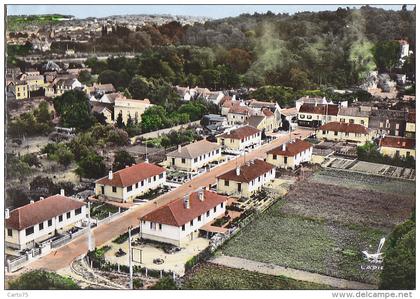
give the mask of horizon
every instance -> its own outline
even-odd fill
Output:
[[[217,19],[229,17],[235,17],[244,14],[265,13],[270,11],[276,14],[282,13],[291,14],[307,11],[311,12],[328,11],[334,11],[340,8],[359,8],[367,5],[332,5],[326,4],[306,5],[280,4],[276,5],[266,4],[261,4],[257,5],[253,4],[242,5],[234,4],[172,4],[162,5],[140,4],[135,5],[117,4],[118,5],[106,4],[91,5],[77,4],[71,5],[65,4],[59,5],[37,4],[29,5],[6,5],[7,16],[60,14],[65,15],[71,15],[78,19],[92,18],[101,18],[113,16],[136,15],[165,15],[180,16],[199,17]],[[395,11],[400,10],[403,4],[396,5],[370,5],[369,6],[382,9]],[[415,5],[407,5],[408,10],[414,9]],[[85,8],[89,5],[89,9]]]

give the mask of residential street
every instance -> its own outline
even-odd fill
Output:
[[[202,174],[174,190],[163,195],[143,205],[133,207],[128,211],[116,218],[110,223],[101,225],[93,230],[96,245],[99,246],[125,232],[129,226],[137,226],[139,223],[139,217],[143,216],[157,207],[165,204],[201,187],[216,183],[216,176],[220,175],[236,167],[238,159],[238,164],[242,164],[246,161],[265,157],[266,152],[288,141],[290,135],[284,135],[264,145],[240,158],[230,160],[226,163],[214,168],[210,171]],[[23,271],[42,268],[54,271],[67,267],[75,258],[86,253],[87,249],[87,236],[83,235],[73,241],[28,265],[23,269],[12,274],[19,275]],[[292,132],[292,138],[300,138],[304,139],[310,135],[313,131],[306,129],[298,129]]]

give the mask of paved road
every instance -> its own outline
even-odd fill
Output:
[[[93,230],[96,246],[100,246],[108,241],[113,239],[117,236],[126,232],[129,226],[139,226],[139,218],[150,212],[157,207],[161,206],[201,187],[206,187],[216,182],[216,176],[220,175],[236,167],[237,163],[241,165],[246,161],[258,158],[265,158],[266,152],[288,141],[290,135],[284,135],[256,149],[242,157],[234,159],[194,178],[190,181],[179,187],[167,193],[160,196],[154,200],[140,206],[135,206],[108,224],[103,224]],[[67,267],[75,258],[87,252],[87,236],[84,235],[61,247],[45,256],[34,261],[23,269],[14,273],[18,274],[23,271],[42,268],[54,271]],[[313,132],[309,130],[299,129],[293,132],[292,138],[306,138]]]
[[[240,269],[272,275],[282,275],[297,280],[305,281],[314,283],[327,285],[337,289],[370,290],[377,289],[377,286],[333,277],[305,271],[289,268],[271,264],[258,262],[246,259],[235,257],[222,255],[209,261],[212,263],[228,267]]]

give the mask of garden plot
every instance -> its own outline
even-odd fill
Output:
[[[415,182],[406,180],[400,180],[386,177],[374,176],[367,174],[330,169],[323,169],[317,172],[309,178],[309,181],[317,183],[334,185],[337,186],[344,186],[351,189],[368,190],[398,195],[408,195],[414,198],[416,189]]]
[[[315,218],[346,225],[358,224],[381,229],[391,229],[397,224],[409,217],[415,204],[415,198],[408,195],[398,195],[379,192],[369,189],[365,190],[348,188],[339,186],[335,186],[307,181],[303,181],[296,186],[286,197],[286,203],[282,211],[288,214],[297,214],[306,217]]]
[[[325,166],[332,168],[338,169],[342,169],[369,174],[399,178],[415,180],[415,170],[413,169],[406,168],[388,165],[354,160],[346,159],[342,158],[332,157],[329,163],[325,163]]]
[[[271,289],[275,290],[322,289],[328,289],[328,286],[295,280],[280,276],[269,275],[237,269],[206,263],[194,268],[192,272],[188,273],[184,278],[183,289],[204,290],[238,289],[249,290],[266,290]]]
[[[380,238],[384,236],[384,232],[361,227],[339,226],[296,215],[288,215],[282,212],[284,202],[277,202],[260,217],[248,225],[236,236],[223,245],[221,250],[223,254],[262,262],[275,264],[346,279],[370,283],[377,283],[379,272],[361,271],[361,266],[364,262],[361,251],[376,247]]]

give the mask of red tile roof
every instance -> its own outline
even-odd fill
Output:
[[[244,106],[237,105],[233,105],[229,110],[229,113],[242,114],[248,114],[250,113],[250,109],[248,107]]]
[[[275,148],[267,152],[267,154],[271,154],[285,156],[293,156],[310,148],[314,146],[312,144],[308,142],[303,140],[298,139],[286,144],[286,148],[283,152],[282,147],[282,146]]]
[[[260,132],[261,131],[251,126],[244,126],[237,129],[235,129],[229,132],[230,133],[225,133],[218,136],[218,137],[236,139],[242,139]]]
[[[326,124],[319,127],[319,130],[331,131],[344,132],[351,133],[355,133],[368,134],[369,132],[368,128],[364,126],[359,124],[355,124],[340,122],[330,122]]]
[[[228,200],[228,198],[211,191],[204,190],[204,201],[199,200],[199,192],[195,192],[189,195],[190,208],[187,209],[184,205],[184,199],[180,198],[154,210],[141,218],[144,221],[148,221],[180,227],[215,207],[219,204]]]
[[[240,182],[249,182],[266,173],[275,168],[275,166],[260,159],[256,159],[241,166],[239,175],[236,174],[236,168],[217,177],[219,179],[230,180]]]
[[[398,137],[391,136],[387,136],[383,138],[380,141],[379,145],[382,147],[402,148],[405,149],[415,149],[415,139],[410,138]]]
[[[6,221],[6,227],[18,230],[24,229],[53,218],[86,205],[84,202],[60,195],[54,195],[30,204],[15,209],[10,212],[10,217]]]
[[[274,116],[274,114],[271,110],[267,108],[263,108],[262,110],[263,114],[267,117]]]
[[[322,104],[317,104],[317,105],[309,103],[306,103],[302,104],[299,110],[299,113],[308,113],[324,115],[337,115],[339,110],[339,106],[338,105],[326,104],[328,105]]]
[[[140,163],[134,165],[130,167],[125,168],[113,173],[113,177],[112,180],[109,180],[108,176],[102,178],[96,181],[97,184],[109,185],[119,187],[125,187],[130,186],[143,180],[153,176],[158,175],[166,171],[165,168],[149,163],[144,162]]]

